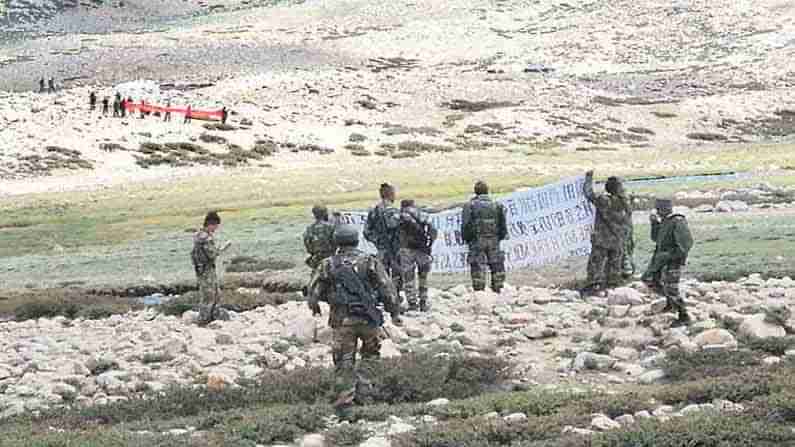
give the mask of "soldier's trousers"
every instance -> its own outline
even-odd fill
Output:
[[[386,250],[378,249],[377,253],[377,257],[384,267],[387,274],[393,282],[399,299],[399,293],[402,289],[401,270],[399,262],[399,253],[392,253]]]
[[[352,405],[357,398],[362,398],[361,394],[367,391],[362,389],[367,385],[368,367],[367,362],[380,358],[381,338],[381,332],[380,328],[372,326],[364,320],[348,317],[343,320],[340,326],[333,328],[333,343],[332,352],[335,368],[335,376],[334,393],[336,397],[335,406],[340,407]],[[356,355],[359,340],[361,343],[361,360],[357,365]]]
[[[679,286],[683,269],[683,266],[676,264],[666,264],[657,272],[650,275],[646,274],[642,279],[648,285],[657,292],[665,296],[667,303],[676,310],[680,311],[685,309],[685,304],[684,300],[681,296]]]
[[[593,245],[588,261],[587,272],[587,281],[589,286],[598,288],[611,287],[619,285],[621,281],[621,277],[623,257],[623,248],[610,248]]]
[[[502,290],[506,278],[505,267],[505,257],[503,252],[499,248],[499,242],[494,241],[489,243],[475,243],[470,245],[470,249],[468,257],[473,290],[478,291],[485,290],[486,284],[486,272],[488,268],[491,273],[491,289],[498,293]]]
[[[202,304],[211,304],[217,301],[220,293],[218,283],[216,270],[212,268],[206,270],[201,274],[197,274],[197,282],[199,295]]]
[[[634,242],[633,235],[632,231],[630,231],[625,244],[624,248],[622,264],[622,274],[625,278],[629,278],[636,273],[636,266],[634,260]]]
[[[427,279],[432,266],[432,257],[418,250],[406,248],[401,248],[400,253],[401,283],[409,305],[416,305],[418,297],[417,283],[418,281],[419,297],[420,301],[426,302],[428,297],[428,292]]]

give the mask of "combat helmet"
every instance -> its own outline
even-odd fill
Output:
[[[340,225],[335,229],[334,234],[334,240],[337,246],[357,246],[359,242],[359,232],[356,227],[349,225]]]

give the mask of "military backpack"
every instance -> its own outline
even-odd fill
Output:
[[[382,326],[384,317],[376,306],[375,294],[369,283],[357,270],[359,263],[355,260],[347,260],[342,256],[332,256],[332,274],[335,284],[334,296],[332,304],[337,307],[345,307],[351,316],[365,318],[373,326]]]

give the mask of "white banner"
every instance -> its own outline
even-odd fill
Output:
[[[590,253],[590,240],[595,216],[593,207],[583,194],[584,175],[541,187],[518,191],[496,200],[505,206],[509,238],[500,245],[505,254],[507,270],[554,264],[573,256],[584,256]],[[464,243],[461,233],[461,207],[429,215],[431,221],[440,234],[431,251],[434,258],[433,271],[439,273],[467,272],[469,267],[467,261],[468,246]],[[360,249],[370,253],[376,253],[375,247],[361,236],[367,216],[367,212],[341,212],[341,222],[360,227]]]

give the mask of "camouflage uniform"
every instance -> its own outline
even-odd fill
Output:
[[[430,245],[433,241],[418,240],[418,236],[424,235],[423,227],[429,227],[428,235],[431,239],[435,239],[436,232],[426,216],[418,212],[415,207],[401,209],[401,219],[399,235],[400,243],[400,261],[402,285],[410,308],[416,309],[418,298],[417,281],[419,290],[419,305],[423,311],[427,310],[428,290],[427,280],[431,269],[433,260],[430,250]]]
[[[335,225],[327,221],[318,220],[306,228],[303,238],[305,247],[310,256],[306,260],[306,264],[313,270],[319,266],[322,260],[335,254],[337,246],[334,242],[334,235]]]
[[[592,248],[588,263],[587,272],[588,287],[593,290],[602,289],[608,286],[615,287],[621,283],[621,274],[623,270],[624,251],[627,240],[627,223],[631,217],[626,197],[621,195],[605,194],[595,194],[591,177],[587,177],[583,189],[584,194],[597,210],[591,240]]]
[[[216,246],[213,236],[205,230],[201,230],[194,235],[194,245],[192,253],[192,257],[197,278],[198,289],[202,304],[208,304],[217,303],[219,293],[218,282],[216,271],[216,260],[220,254],[220,250]]]
[[[392,279],[397,290],[401,289],[400,279],[399,252],[399,237],[398,233],[400,221],[400,211],[389,201],[384,200],[370,210],[368,214],[363,235],[365,239],[374,244],[377,249],[377,255],[389,277]]]
[[[646,271],[641,278],[644,282],[657,292],[665,296],[667,301],[666,310],[674,310],[679,312],[680,320],[688,320],[684,301],[680,294],[679,285],[683,269],[686,263],[687,257],[693,244],[692,236],[686,219],[683,215],[672,214],[651,223],[651,239],[656,242],[655,252]]]
[[[486,286],[486,267],[491,270],[491,289],[498,293],[502,290],[506,276],[505,271],[505,255],[500,249],[500,241],[507,239],[507,230],[505,209],[503,205],[492,200],[488,194],[479,194],[463,207],[462,218],[462,236],[469,246],[468,259],[473,289],[477,291],[484,290]]]
[[[357,275],[373,294],[373,304],[379,300],[383,302],[385,310],[391,313],[394,321],[397,317],[396,292],[380,261],[374,256],[368,255],[353,247],[346,246],[339,249],[338,254],[323,260],[314,273],[310,286],[308,305],[315,313],[319,312],[318,301],[327,301],[330,306],[329,325],[333,330],[333,341],[332,356],[335,366],[336,375],[335,384],[336,407],[339,409],[348,407],[354,403],[366,379],[367,362],[379,358],[381,343],[381,327],[383,323],[381,311],[372,306],[372,315],[365,316],[360,313],[352,312],[348,305],[335,305],[335,295],[342,285],[336,274],[336,264],[352,265]],[[358,340],[363,344],[360,350],[362,359],[357,366],[356,356]]]

